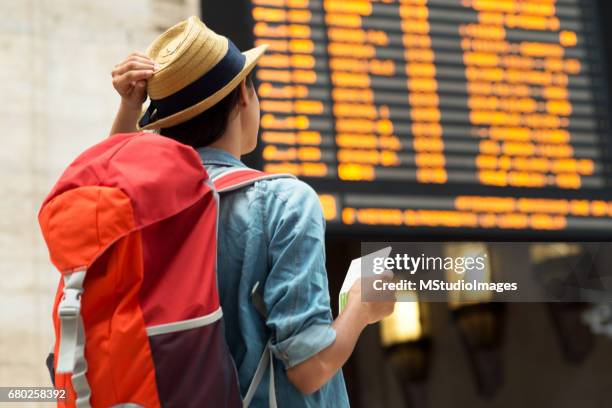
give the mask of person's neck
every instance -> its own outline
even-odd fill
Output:
[[[208,146],[214,148],[220,149],[226,151],[231,154],[238,159],[240,159],[242,149],[241,136],[238,117],[233,118],[233,120],[230,120],[226,128],[226,130],[223,134],[219,139]]]

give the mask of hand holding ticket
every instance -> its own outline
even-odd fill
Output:
[[[373,253],[366,255],[363,257],[352,260],[340,291],[339,296],[339,315],[344,309],[348,302],[349,293],[356,281],[362,277],[362,264],[372,264],[371,259],[383,257],[384,258],[388,257],[391,252],[392,248],[389,246]],[[366,261],[370,259],[370,263]]]

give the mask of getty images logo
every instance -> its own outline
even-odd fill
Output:
[[[425,272],[434,271],[453,271],[458,274],[475,271],[484,271],[486,267],[486,260],[487,254],[468,256],[445,257],[439,256],[427,256],[423,253],[416,257],[405,253],[389,257],[377,257],[373,258],[373,274],[380,275],[387,271],[408,273],[413,275],[419,271]]]

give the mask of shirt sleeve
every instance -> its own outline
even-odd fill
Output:
[[[286,368],[290,368],[306,360],[335,342],[336,334],[331,326],[332,320],[327,275],[325,267],[325,248],[324,241],[325,223],[319,199],[314,191],[306,183],[293,179],[279,179],[270,182],[271,191],[267,197],[267,204],[264,209],[265,225],[267,225],[269,273],[264,289],[264,301],[268,310],[267,325],[272,334],[272,350],[276,357],[283,361]]]

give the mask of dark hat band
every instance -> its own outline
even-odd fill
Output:
[[[246,58],[228,38],[228,49],[224,57],[211,69],[195,81],[179,91],[164,98],[154,100],[152,99],[146,111],[139,122],[139,126],[143,127],[155,121],[172,115],[193,106],[211,96],[222,88],[238,75],[245,65]]]

